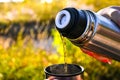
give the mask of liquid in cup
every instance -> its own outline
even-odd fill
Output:
[[[82,76],[84,75],[82,75],[84,71],[84,68],[81,66],[80,66],[73,64],[67,64],[67,72],[65,72],[64,67],[65,64],[56,64],[54,65],[53,65],[46,67],[44,71],[45,71],[46,76],[46,80],[82,80]]]

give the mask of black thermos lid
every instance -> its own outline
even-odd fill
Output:
[[[77,9],[73,8],[66,8],[62,10],[57,14],[55,21],[56,27],[57,29],[60,33],[61,34],[65,37],[72,39],[74,39],[80,36],[84,31],[86,27],[87,22],[86,18],[87,20],[85,13],[81,10],[78,11]]]

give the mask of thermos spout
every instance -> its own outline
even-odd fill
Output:
[[[70,14],[67,10],[63,10],[59,12],[56,17],[55,22],[57,26],[57,27],[61,29],[66,27],[69,23],[71,18]]]

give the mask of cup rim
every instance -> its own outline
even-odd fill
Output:
[[[57,74],[49,72],[48,70],[50,66],[60,65],[64,65],[62,64],[55,64],[53,65],[47,66],[44,70],[45,73],[52,76],[61,77],[67,77],[79,75],[83,73],[84,72],[84,68],[81,66],[74,64],[66,64],[69,65],[73,65],[79,68],[80,68],[81,71],[78,72],[73,74],[67,74],[61,75],[63,74]]]

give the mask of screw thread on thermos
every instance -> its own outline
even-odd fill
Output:
[[[102,54],[115,60],[120,61],[120,29],[115,23],[108,19],[91,11],[87,10],[78,10],[74,8],[66,8],[62,10],[57,14],[55,21],[56,27],[59,32],[63,35],[61,36],[67,37],[71,42],[77,46],[86,50],[88,50],[95,53]]]

